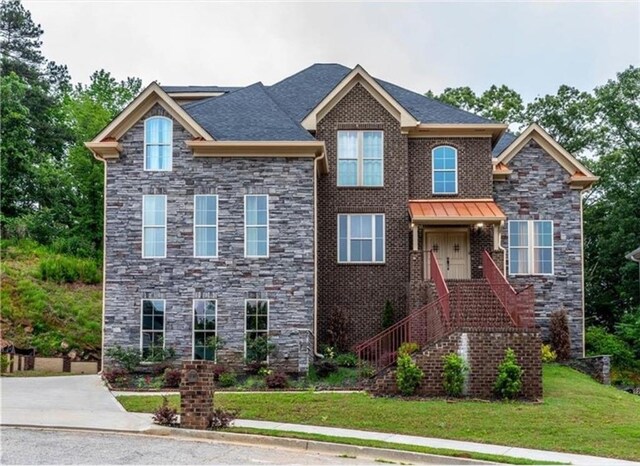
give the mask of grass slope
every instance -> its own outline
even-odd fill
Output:
[[[15,242],[3,241],[1,245],[2,255],[0,270],[1,287],[0,292],[0,302],[2,310],[2,332],[3,338],[13,341],[17,347],[35,347],[40,356],[51,356],[75,349],[80,353],[101,353],[101,321],[102,289],[100,284],[90,285],[79,283],[60,283],[40,280],[40,265],[42,261],[71,263],[78,262],[86,262],[72,257],[55,254],[44,247],[28,241]],[[63,341],[69,347],[63,348]]]
[[[473,401],[448,402],[444,400],[408,401],[391,398],[374,398],[365,394],[311,393],[234,394],[216,393],[216,404],[226,408],[239,409],[241,418],[348,428],[499,444],[636,460],[640,459],[640,398],[610,387],[600,385],[584,374],[559,365],[546,365],[544,369],[544,402],[539,404],[521,403],[493,403]],[[159,396],[125,396],[118,399],[128,411],[151,412],[162,403]],[[180,406],[178,396],[169,398],[174,407]]]

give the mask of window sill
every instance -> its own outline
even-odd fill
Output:
[[[385,186],[343,186],[337,185],[335,186],[339,189],[344,189],[365,190],[380,190],[385,189]]]
[[[338,267],[339,266],[382,266],[386,265],[386,262],[337,262]]]

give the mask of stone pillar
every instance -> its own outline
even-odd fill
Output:
[[[180,386],[181,404],[181,427],[191,429],[196,429],[203,430],[208,428],[209,424],[209,419],[213,410],[214,380],[214,375],[213,370],[216,364],[211,361],[184,361],[182,365],[182,374]]]

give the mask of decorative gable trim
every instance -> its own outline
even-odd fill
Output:
[[[323,118],[356,84],[360,84],[391,114],[401,123],[401,127],[406,128],[418,126],[419,122],[403,107],[358,64],[316,107],[311,110],[301,123],[304,128],[310,131],[315,131],[317,122]]]
[[[570,176],[568,183],[575,189],[584,189],[589,187],[600,178],[592,173],[572,155],[559,144],[543,129],[537,124],[533,123],[522,133],[494,160],[494,179],[502,179],[512,173],[508,168],[508,164],[515,156],[530,140],[534,140],[538,144],[566,170]]]
[[[149,86],[142,91],[125,109],[90,142],[84,143],[98,158],[118,158],[121,148],[117,141],[155,105],[158,104],[188,131],[195,138],[206,140],[213,140],[212,136],[201,126],[156,83],[152,82]]]

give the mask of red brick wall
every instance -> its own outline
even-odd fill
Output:
[[[317,125],[316,139],[325,141],[328,162],[331,169],[329,175],[318,179],[318,239],[319,247],[318,270],[318,313],[320,342],[326,341],[328,316],[336,309],[343,311],[350,320],[349,345],[354,345],[376,334],[381,330],[383,308],[386,300],[391,300],[398,318],[406,314],[409,274],[410,231],[407,204],[409,190],[407,175],[408,171],[407,137],[401,134],[399,122],[380,105],[361,85],[357,84]],[[349,129],[378,129],[384,131],[384,187],[378,188],[337,187],[337,131]],[[385,264],[337,264],[337,213],[384,213],[386,238]]]
[[[214,376],[213,369],[216,365],[211,361],[184,361],[182,367],[182,374],[180,386],[181,410],[180,425],[184,428],[204,430],[208,428],[209,421],[209,417],[213,409],[214,381]],[[195,381],[190,380],[190,373],[196,373]]]

